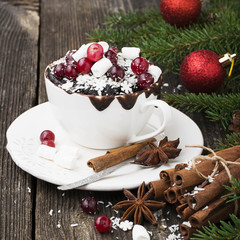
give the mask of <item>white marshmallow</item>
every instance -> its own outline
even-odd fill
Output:
[[[95,63],[94,64],[91,69],[92,72],[95,77],[100,77],[104,75],[112,66],[112,65],[111,61],[107,58],[103,58],[101,59]]]
[[[79,60],[80,59],[84,57],[87,57],[87,50],[88,46],[84,44],[72,55],[72,56],[75,61],[78,62]]]
[[[108,51],[109,47],[109,44],[107,42],[101,41],[97,43],[99,44],[103,47],[104,53]]]
[[[150,240],[150,237],[147,231],[143,226],[137,224],[135,225],[134,226],[132,232],[132,236],[133,240]]]
[[[74,168],[77,160],[78,158],[78,148],[71,146],[63,145],[60,150],[56,153],[54,160],[55,163],[61,167],[68,169],[70,169],[70,170]]]
[[[87,44],[86,43],[87,48],[92,44],[97,42],[91,42]]]
[[[154,82],[157,82],[159,78],[162,73],[162,71],[159,67],[154,65],[150,65],[148,70],[148,74],[149,72],[154,78]]]
[[[132,59],[132,60],[138,57],[139,57],[140,52],[140,48],[132,47],[123,47],[121,51],[122,51],[122,57],[128,59]]]
[[[56,153],[56,149],[55,147],[51,147],[43,144],[40,144],[39,149],[38,147],[37,155],[48,160],[53,161]]]

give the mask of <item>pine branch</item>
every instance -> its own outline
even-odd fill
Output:
[[[225,141],[218,141],[219,148],[215,150],[217,151],[228,148],[238,145],[240,145],[240,134],[234,133],[230,133],[232,134],[227,134],[224,140]]]
[[[124,28],[131,27],[129,28],[134,28],[134,27],[142,24],[148,22],[150,22],[157,19],[161,19],[161,17],[159,13],[159,9],[148,9],[143,12],[137,10],[132,13],[116,13],[106,17],[105,20],[104,25],[108,26],[115,27],[119,28],[119,26],[124,26]]]
[[[225,130],[227,130],[234,110],[240,109],[240,93],[236,94],[207,94],[202,94],[186,93],[185,95],[164,93],[163,96],[163,100],[174,107],[186,112],[204,112],[207,118],[208,118],[212,121],[216,122],[220,122]]]
[[[160,66],[164,66],[170,71],[178,72],[181,62],[188,53],[198,49],[209,49],[221,55],[227,52],[238,52],[240,48],[240,30],[239,13],[237,9],[235,1],[215,1],[211,1],[212,8],[202,11],[201,17],[197,23],[187,28],[177,28],[166,23],[162,18],[160,14],[159,8],[145,10],[144,12],[136,11],[132,13],[118,13],[106,18],[105,23],[103,28],[94,30],[91,35],[87,35],[91,41],[105,40],[119,47],[126,46],[134,46],[141,47],[142,55],[153,61]],[[235,66],[236,69],[240,68],[240,63],[237,62]],[[209,18],[210,15],[214,17]],[[237,75],[240,77],[240,73]]]
[[[231,214],[230,217],[232,222],[230,222],[220,221],[220,226],[218,227],[214,224],[211,223],[210,222],[208,227],[203,227],[203,229],[202,231],[198,230],[196,234],[193,235],[195,236],[190,239],[193,240],[235,240],[240,239],[240,219],[235,216],[236,215]]]
[[[224,186],[229,192],[229,193],[221,197],[226,197],[230,198],[225,202],[227,203],[234,202],[232,201],[240,200],[240,179],[236,179],[234,178],[230,180],[230,182],[231,186],[224,185]]]

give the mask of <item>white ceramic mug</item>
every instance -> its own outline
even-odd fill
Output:
[[[114,96],[93,96],[76,93],[70,94],[53,83],[46,77],[47,73],[45,70],[45,80],[47,93],[49,101],[51,104],[52,110],[57,120],[72,138],[76,142],[86,147],[97,149],[109,149],[119,147],[129,143],[141,141],[151,137],[153,137],[164,131],[167,123],[171,117],[171,111],[169,105],[163,101],[157,99],[157,94],[159,94],[162,80],[162,76],[160,77],[158,82],[148,89],[138,92],[130,94]],[[155,107],[162,113],[161,125],[154,131],[144,135],[138,136],[139,132],[144,128],[152,113]]]

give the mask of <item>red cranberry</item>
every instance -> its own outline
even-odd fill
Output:
[[[68,54],[67,53],[65,60],[66,58],[66,61],[67,65],[71,65],[72,64],[76,65],[78,63],[73,59],[72,55],[77,51],[73,50],[71,51],[69,51]]]
[[[81,207],[83,211],[89,214],[93,214],[96,213],[98,205],[96,199],[93,197],[85,197],[87,198],[83,198],[81,202]]]
[[[85,74],[89,74],[91,72],[91,68],[93,64],[93,62],[91,62],[88,58],[84,57],[80,59],[77,64],[77,68],[79,72]]]
[[[97,231],[101,232],[101,233],[109,231],[111,227],[111,221],[108,217],[104,216],[100,216],[96,218],[94,222],[94,225]]]
[[[131,68],[133,72],[137,75],[139,75],[147,71],[149,67],[149,63],[148,63],[147,59],[146,59],[142,57],[138,57],[134,59],[131,64]]]
[[[55,147],[55,143],[51,140],[45,140],[41,142],[41,144],[46,145],[50,147]]]
[[[118,58],[116,53],[114,51],[110,50],[109,50],[105,53],[105,57],[109,59],[112,63],[114,65],[118,64],[117,63]]]
[[[42,142],[46,140],[56,141],[55,140],[55,136],[53,132],[49,130],[44,130],[40,135],[40,141]]]
[[[118,51],[118,48],[113,46],[114,47],[111,47],[108,49],[114,51],[117,55]]]
[[[103,48],[100,44],[96,43],[94,43],[90,45],[87,50],[87,58],[93,62],[96,62],[102,58],[103,54],[104,50],[103,52]]]
[[[118,82],[122,79],[124,78],[125,74],[125,72],[123,68],[118,65],[115,65],[111,67],[108,71],[109,76],[115,81]]]
[[[147,88],[151,86],[151,85],[154,81],[154,80],[153,76],[149,73],[142,73],[142,74],[138,76],[138,80],[137,83],[140,88]]]
[[[70,79],[76,78],[78,76],[79,72],[78,73],[76,65],[72,64],[68,65],[67,65],[65,69],[65,73],[66,77],[68,77]]]
[[[63,78],[65,75],[65,65],[63,64],[59,64],[54,67],[54,72],[55,76],[59,78]]]

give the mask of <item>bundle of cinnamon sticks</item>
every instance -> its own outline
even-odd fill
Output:
[[[165,198],[166,201],[176,205],[176,210],[181,217],[185,222],[180,225],[180,230],[184,239],[188,239],[195,233],[197,229],[201,229],[201,227],[207,225],[209,221],[216,223],[220,221],[229,218],[229,214],[233,213],[236,210],[234,202],[226,204],[227,197],[221,198],[228,192],[223,185],[230,185],[229,181],[229,177],[225,169],[220,165],[219,165],[217,174],[210,180],[206,180],[202,177],[192,168],[186,164],[178,164],[172,169],[165,170],[160,172],[160,180],[154,181],[149,183],[149,188],[153,188],[155,195],[155,199]],[[216,152],[216,155],[227,161],[234,162],[240,162],[240,145]],[[204,174],[205,176],[209,176],[212,172],[215,166],[214,162],[209,160],[205,161],[199,161],[196,165],[197,170]],[[228,168],[232,176],[238,180],[240,177],[240,165],[233,165],[229,164]],[[239,201],[238,214],[240,214],[240,203]]]

